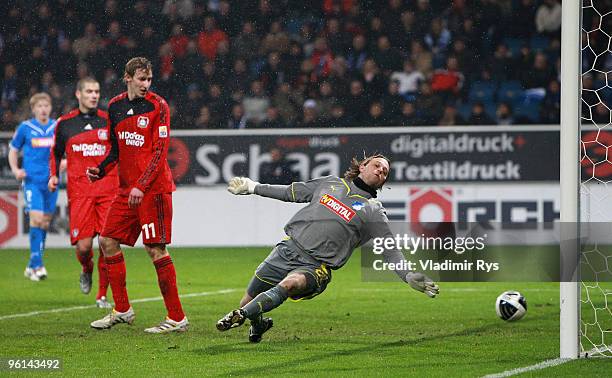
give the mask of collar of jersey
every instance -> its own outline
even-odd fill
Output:
[[[374,197],[376,197],[376,191],[371,192],[372,189],[360,179],[358,179],[362,182],[359,184],[363,183],[363,187],[359,185],[357,185],[356,181],[357,179],[352,182],[357,186],[357,188],[362,190],[366,192],[368,194]],[[341,182],[344,184],[347,189],[346,197],[355,197],[362,198],[366,200],[368,200],[368,198],[362,195],[358,194],[354,194],[350,195],[351,191],[350,187],[345,180],[341,178]]]

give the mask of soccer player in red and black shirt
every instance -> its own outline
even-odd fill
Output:
[[[162,333],[187,330],[188,321],[183,312],[177,289],[175,268],[165,246],[171,242],[172,196],[175,187],[167,159],[170,134],[170,117],[168,104],[163,98],[149,90],[152,80],[152,64],[145,58],[137,57],[132,59],[125,65],[124,80],[127,86],[127,91],[110,100],[108,112],[110,121],[109,132],[111,147],[109,155],[96,167],[89,167],[86,172],[90,180],[96,181],[104,177],[111,167],[118,164],[120,186],[118,193],[112,203],[102,231],[100,241],[105,256],[115,307],[106,317],[91,323],[92,328],[105,329],[120,323],[132,323],[135,316],[128,299],[126,287],[126,269],[120,244],[134,245],[142,230],[144,245],[156,268],[160,288],[168,313],[166,319],[157,326],[145,329],[149,333]]]
[[[50,177],[48,183],[49,190],[53,192],[58,188],[58,171],[62,157],[66,156],[68,177],[67,190],[69,209],[71,245],[76,245],[76,256],[82,266],[80,278],[80,289],[86,295],[91,291],[93,266],[93,238],[100,233],[107,213],[119,185],[117,172],[114,168],[98,183],[94,184],[89,181],[86,175],[87,167],[98,164],[103,160],[110,150],[108,131],[108,114],[97,108],[100,96],[100,85],[95,79],[89,77],[79,80],[75,94],[80,107],[60,117],[57,122],[54,141],[50,156]],[[99,278],[96,305],[101,308],[107,308],[111,305],[106,301],[107,289],[109,284],[102,250],[100,250],[98,261],[98,270]]]

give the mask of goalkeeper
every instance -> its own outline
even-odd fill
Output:
[[[272,318],[264,318],[263,314],[279,306],[290,297],[294,299],[309,299],[323,292],[331,280],[331,271],[342,267],[350,257],[353,250],[375,237],[392,237],[385,211],[380,202],[376,200],[377,192],[387,180],[390,167],[389,160],[381,155],[372,155],[358,162],[355,158],[343,178],[329,176],[304,182],[295,182],[289,185],[274,185],[260,184],[244,177],[236,177],[230,180],[228,190],[235,195],[255,194],[288,202],[310,203],[294,215],[284,228],[288,237],[276,245],[270,254],[257,268],[240,303],[240,308],[232,311],[217,322],[217,330],[224,331],[242,325],[248,318],[251,322],[249,337],[250,342],[259,342],[263,334],[273,326]],[[439,293],[438,286],[424,274],[402,270],[395,270],[401,279],[415,289],[433,298]],[[399,266],[404,257],[399,250],[386,250],[383,254],[385,261]]]

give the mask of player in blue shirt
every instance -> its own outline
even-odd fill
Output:
[[[49,158],[54,136],[55,120],[50,119],[52,107],[50,95],[43,93],[37,93],[30,98],[30,105],[34,118],[22,122],[18,127],[10,144],[9,159],[9,165],[17,180],[21,181],[24,192],[25,207],[30,219],[30,261],[24,272],[25,277],[35,281],[40,281],[48,276],[42,260],[47,230],[55,211],[58,192],[50,192],[47,187],[49,176]],[[18,164],[19,151],[23,151],[22,169]]]

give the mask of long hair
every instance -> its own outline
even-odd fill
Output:
[[[354,157],[352,158],[350,166],[344,174],[344,178],[351,181],[358,177],[360,173],[360,166],[369,164],[373,159],[377,158],[381,158],[386,160],[390,164],[390,160],[386,156],[377,153],[366,157],[365,152],[363,159],[359,160]]]

